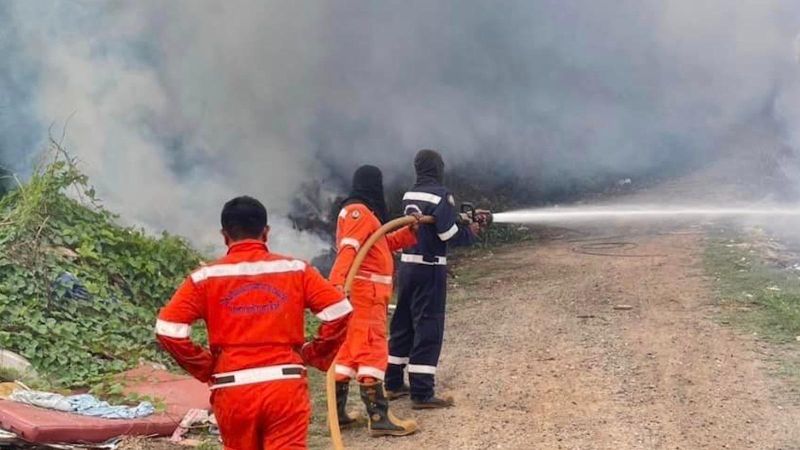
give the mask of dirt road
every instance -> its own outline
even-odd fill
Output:
[[[348,448],[437,449],[721,449],[800,449],[800,399],[778,378],[769,374],[770,347],[716,322],[711,280],[707,279],[702,268],[702,235],[691,233],[652,233],[624,238],[639,246],[607,251],[652,256],[640,257],[589,256],[572,251],[580,243],[557,240],[508,248],[466,263],[459,269],[463,275],[452,290],[444,351],[438,379],[441,392],[452,392],[458,406],[449,410],[411,413],[407,399],[393,403],[399,415],[415,415],[424,431],[410,438],[374,439],[366,437],[364,429],[345,432]],[[631,309],[614,309],[625,304]]]

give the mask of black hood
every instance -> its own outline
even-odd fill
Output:
[[[381,223],[385,223],[388,219],[388,211],[385,200],[383,186],[382,173],[379,168],[369,165],[365,165],[358,168],[353,176],[352,185],[352,190],[346,199],[342,203],[342,207],[354,203],[364,203],[377,216]]]
[[[444,177],[444,163],[440,154],[434,150],[424,149],[418,152],[415,158],[414,163],[417,178],[416,185],[431,184],[442,184]]]

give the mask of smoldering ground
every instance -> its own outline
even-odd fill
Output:
[[[411,156],[419,147],[441,148],[450,166],[474,172],[485,190],[513,191],[517,204],[540,202],[564,192],[620,178],[676,175],[738,152],[758,152],[784,161],[776,168],[788,185],[797,182],[795,156],[800,140],[800,75],[793,44],[800,27],[800,4],[794,1],[658,0],[412,1],[311,3],[266,1],[56,1],[21,0],[0,3],[0,156],[4,165],[25,173],[51,122],[61,125],[69,118],[66,146],[79,157],[108,204],[130,222],[184,234],[201,243],[216,241],[212,225],[222,201],[242,191],[261,197],[272,211],[277,248],[310,255],[325,243],[293,232],[285,217],[299,188],[309,181],[321,182],[323,191],[342,191],[356,165],[370,163],[382,166],[389,184],[409,178]],[[751,129],[772,130],[747,146],[738,145]]]

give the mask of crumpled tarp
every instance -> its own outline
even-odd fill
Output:
[[[70,299],[82,301],[86,301],[91,299],[91,295],[79,279],[73,274],[69,272],[62,272],[53,283],[52,288],[60,299]]]
[[[88,394],[84,394],[68,396],[48,392],[17,390],[10,395],[9,400],[21,403],[64,412],[69,412],[87,416],[110,419],[135,419],[149,416],[155,412],[154,406],[149,402],[142,402],[134,407],[119,405],[112,405],[93,396]]]

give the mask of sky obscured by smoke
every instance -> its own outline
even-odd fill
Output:
[[[767,145],[800,149],[800,77],[795,38],[800,29],[800,2],[789,0],[595,0],[311,2],[244,1],[13,1],[0,3],[0,162],[24,172],[52,122],[60,126],[70,117],[65,145],[80,158],[107,205],[133,223],[180,233],[202,243],[213,241],[219,207],[228,197],[245,192],[263,199],[272,214],[277,248],[312,255],[321,242],[292,232],[284,216],[299,185],[310,180],[347,180],[357,164],[380,164],[389,181],[410,171],[410,160],[418,147],[440,148],[450,164],[480,161],[492,176],[516,175],[537,180],[546,187],[607,174],[625,176],[677,168],[723,156],[741,128],[763,123],[775,132]]]

